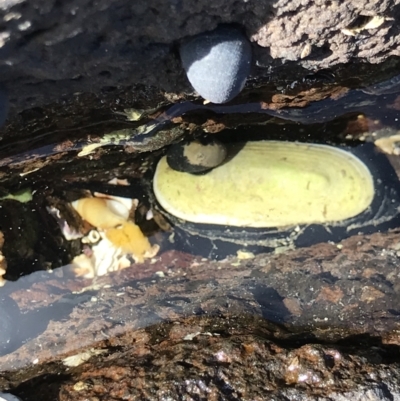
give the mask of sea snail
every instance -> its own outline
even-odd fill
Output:
[[[229,101],[238,95],[244,87],[247,78],[250,72],[252,53],[251,46],[248,40],[241,31],[233,27],[227,26],[221,26],[215,30],[197,35],[186,41],[180,48],[180,54],[183,66],[186,72],[188,79],[195,90],[205,99],[214,103],[224,103]]]
[[[206,137],[193,140],[184,140],[171,146],[166,155],[166,160],[170,168],[176,171],[187,172],[194,174],[206,172],[222,164],[225,160],[227,156],[227,149],[225,145],[219,141],[211,137]]]

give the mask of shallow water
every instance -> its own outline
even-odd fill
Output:
[[[395,230],[400,228],[398,191],[400,171],[399,155],[400,103],[399,77],[365,88],[349,90],[336,99],[328,98],[301,108],[291,107],[274,110],[260,102],[238,105],[216,106],[187,102],[161,109],[162,113],[150,121],[132,126],[121,120],[102,143],[102,149],[87,149],[88,138],[62,142],[69,132],[59,132],[55,143],[53,133],[42,134],[27,146],[19,140],[0,144],[0,165],[8,176],[2,175],[0,226],[4,239],[2,247],[4,273],[0,296],[3,327],[0,333],[1,370],[5,372],[51,362],[83,348],[94,346],[124,333],[193,314],[229,313],[229,309],[216,295],[238,302],[237,311],[257,315],[280,324],[295,332],[307,327],[307,332],[329,326],[333,339],[341,338],[336,329],[345,330],[348,336],[356,330],[353,322],[358,319],[358,333],[377,335],[392,332],[398,328],[398,301],[400,243]],[[343,147],[358,154],[358,149],[370,149],[363,157],[383,194],[369,210],[368,224],[346,224],[339,234],[333,226],[301,225],[270,233],[228,227],[218,228],[179,224],[160,213],[151,190],[151,180],[155,164],[165,151],[164,146],[155,146],[153,152],[143,152],[156,135],[179,125],[182,121],[211,129],[220,122],[216,136],[223,142],[232,144],[248,140],[273,140],[321,143]],[[98,209],[99,225],[84,223],[71,206],[71,202],[96,193],[139,200],[135,213],[128,206],[129,220],[136,222],[152,242],[132,256],[130,241],[138,242],[144,238],[110,240],[110,227],[100,227],[105,209]],[[122,151],[127,144],[137,151],[131,156]],[[264,235],[268,236],[268,246],[258,243]],[[90,229],[98,235],[93,241],[89,239]],[[250,309],[251,302],[258,304],[258,310]],[[114,178],[127,181],[108,182]],[[74,258],[82,256],[79,264]]]

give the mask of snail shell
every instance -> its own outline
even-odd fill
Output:
[[[247,38],[237,29],[232,27],[224,26],[209,32],[203,33],[193,37],[181,46],[180,51],[182,63],[188,78],[194,89],[205,99],[215,103],[224,103],[229,101],[239,94],[243,88],[250,71],[252,55],[251,46]]]
[[[227,156],[227,147],[219,141],[209,137],[192,141],[188,140],[180,142],[171,146],[168,151],[166,156],[166,160],[170,168],[177,171],[192,173],[202,173],[218,166],[224,162]]]

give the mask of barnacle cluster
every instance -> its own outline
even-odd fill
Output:
[[[152,245],[149,240],[143,233],[139,226],[135,224],[133,220],[138,203],[137,199],[108,195],[95,192],[94,196],[81,198],[71,203],[70,207],[74,209],[83,221],[82,227],[78,230],[70,225],[66,220],[62,218],[59,209],[52,207],[47,209],[57,220],[64,237],[68,240],[80,239],[82,246],[82,253],[74,257],[71,263],[72,270],[76,276],[91,278],[129,267],[133,262],[142,263],[145,259],[154,257],[159,250],[159,244]]]

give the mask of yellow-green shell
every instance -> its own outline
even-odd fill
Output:
[[[160,160],[157,166],[154,178],[153,187],[156,198],[164,210],[176,217],[190,222],[244,227],[267,228],[316,223],[331,223],[341,221],[358,215],[369,207],[374,197],[374,183],[370,172],[363,162],[351,153],[341,149],[325,145],[274,141],[246,142],[242,149],[229,161],[204,175],[193,175],[172,170],[168,165],[165,157]]]

